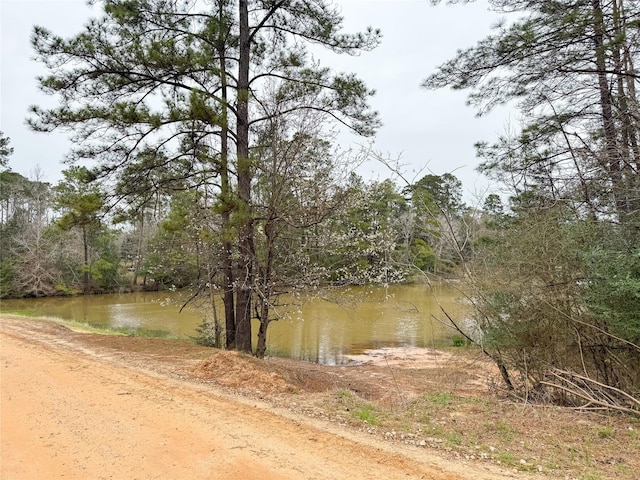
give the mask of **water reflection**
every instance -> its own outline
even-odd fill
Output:
[[[107,311],[107,315],[110,319],[110,325],[119,328],[141,328],[144,322],[144,317],[137,315],[136,306],[135,304],[126,304],[119,303],[106,306]]]
[[[302,298],[293,305],[278,309],[282,319],[270,324],[267,340],[269,355],[290,357],[317,363],[338,364],[343,363],[343,355],[359,354],[368,349],[404,346],[427,347],[439,346],[450,341],[451,331],[440,323],[433,320],[432,315],[439,315],[440,311],[429,288],[423,285],[382,288],[353,288],[320,293]],[[188,292],[140,292],[136,293],[64,298],[4,300],[0,303],[0,311],[39,316],[47,316],[94,325],[122,328],[164,331],[177,338],[193,337],[205,314],[204,310],[188,306],[179,314],[180,307],[189,296]],[[456,301],[457,295],[454,290],[441,285],[436,292],[440,301],[452,315],[460,315],[464,308]],[[257,322],[254,326],[257,333]]]

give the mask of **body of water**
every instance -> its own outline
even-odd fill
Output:
[[[450,345],[454,332],[432,316],[445,320],[435,296],[451,316],[460,318],[465,309],[458,299],[459,295],[453,288],[442,285],[431,288],[426,285],[403,285],[386,288],[378,287],[357,287],[328,290],[295,298],[284,299],[285,306],[274,308],[280,319],[270,324],[268,334],[268,355],[286,357],[326,364],[343,364],[343,355],[357,354],[372,349],[403,346],[432,347]],[[180,309],[189,296],[189,292],[140,292],[134,293],[88,296],[1,300],[0,307],[1,312],[35,316],[43,316],[103,327],[166,332],[168,336],[179,338],[193,337],[205,316],[205,310],[193,305]],[[257,331],[257,322],[254,326],[254,336]],[[218,315],[223,318],[221,306]]]

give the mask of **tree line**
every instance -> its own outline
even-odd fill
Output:
[[[94,178],[88,167],[73,166],[63,171],[63,178],[55,185],[23,176],[6,168],[0,172],[0,237],[3,246],[0,291],[3,297],[28,297],[132,291],[138,289],[189,289],[199,304],[207,304],[208,343],[226,348],[224,316],[216,311],[215,297],[224,296],[226,288],[224,266],[225,232],[215,184],[182,182],[182,188],[155,192],[153,202],[133,211],[110,201],[124,185],[109,185]],[[412,186],[402,189],[391,179],[367,182],[352,172],[352,156],[344,153],[341,161],[333,156],[330,142],[314,138],[295,138],[294,142],[282,142],[283,154],[269,158],[272,162],[257,175],[253,193],[256,269],[261,278],[254,288],[258,298],[275,308],[281,295],[334,286],[395,283],[416,280],[416,274],[452,275],[460,262],[446,238],[441,235],[438,220],[442,207],[460,222],[471,216],[471,211],[462,201],[462,184],[454,175],[426,175]],[[255,301],[252,314],[263,325],[261,349],[266,348],[266,327],[278,317]],[[266,293],[257,285],[268,285]]]

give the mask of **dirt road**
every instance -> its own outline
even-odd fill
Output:
[[[240,398],[188,379],[180,379],[112,356],[98,349],[70,345],[50,327],[43,328],[40,322],[6,318],[0,320],[0,353],[1,411],[0,476],[3,480],[72,479],[262,479],[386,479],[499,479],[513,476],[495,471],[472,471],[467,465],[456,466],[424,449],[400,451],[393,445],[328,424],[277,410],[271,406]]]

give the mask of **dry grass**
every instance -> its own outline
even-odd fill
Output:
[[[511,401],[487,387],[496,381],[493,367],[471,350],[453,349],[438,357],[438,362],[425,350],[423,358],[399,359],[391,355],[363,365],[331,367],[273,358],[262,362],[226,352],[218,352],[212,357],[225,356],[236,364],[223,366],[209,358],[197,368],[218,370],[219,375],[209,373],[209,379],[249,395],[255,395],[301,414],[331,421],[416,448],[436,449],[456,459],[472,462],[488,462],[550,478],[590,480],[619,479],[637,480],[640,469],[640,420],[619,414],[582,413],[566,408],[517,403]],[[242,370],[242,375],[232,374],[233,384],[226,383],[227,373]]]

